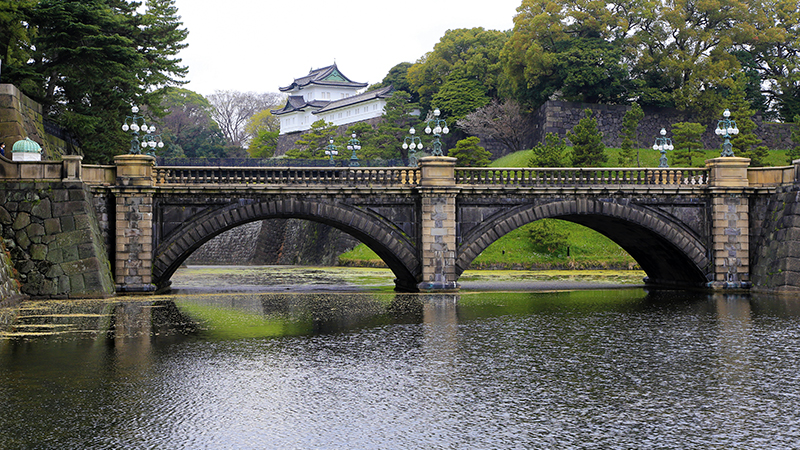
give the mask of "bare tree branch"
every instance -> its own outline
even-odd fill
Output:
[[[241,147],[245,146],[252,137],[244,128],[251,116],[263,110],[278,107],[285,97],[278,93],[262,93],[231,91],[216,91],[207,98],[214,108],[211,116],[216,121],[229,145]]]
[[[463,119],[458,121],[457,125],[469,134],[492,139],[498,141],[511,152],[521,150],[524,137],[526,122],[519,104],[513,100],[507,100],[502,103],[494,99],[490,104],[483,107],[468,115]]]

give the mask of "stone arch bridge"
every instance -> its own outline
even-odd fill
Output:
[[[170,276],[195,249],[224,231],[252,221],[273,218],[298,218],[320,222],[347,232],[373,249],[395,274],[398,290],[457,290],[459,276],[486,247],[511,230],[541,218],[557,218],[581,224],[606,235],[631,254],[647,274],[650,283],[688,286],[747,287],[749,282],[749,199],[759,187],[758,177],[782,180],[794,175],[793,168],[779,168],[770,172],[748,170],[748,159],[719,157],[703,169],[534,169],[456,168],[454,158],[424,158],[418,168],[244,168],[154,167],[152,159],[142,156],[122,156],[117,159],[114,186],[107,186],[115,200],[114,273],[118,291],[151,291],[168,285]]]
[[[452,157],[424,157],[416,168],[288,168],[156,167],[153,158],[141,155],[119,155],[112,166],[81,165],[80,157],[67,157],[57,166],[20,166],[19,170],[45,170],[54,174],[4,174],[8,178],[60,176],[64,182],[83,182],[106,210],[100,228],[105,232],[116,292],[154,292],[169,285],[170,277],[186,258],[204,243],[227,230],[252,221],[273,218],[298,218],[320,222],[347,232],[373,249],[395,274],[397,290],[457,290],[459,276],[481,252],[500,237],[522,225],[544,218],[557,218],[581,224],[608,236],[633,256],[653,284],[718,288],[747,288],[751,282],[750,243],[763,219],[750,210],[763,198],[770,198],[778,186],[795,184],[795,166],[760,169],[747,168],[750,160],[732,157],[709,160],[703,169],[457,168]]]

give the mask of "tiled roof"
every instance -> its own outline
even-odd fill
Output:
[[[307,107],[318,108],[322,108],[331,102],[324,100],[313,100],[310,102],[306,102],[302,96],[289,96],[286,105],[281,109],[269,111],[274,115],[279,115],[293,112],[301,110]]]
[[[336,64],[318,69],[312,69],[308,75],[295,79],[292,84],[278,89],[282,92],[290,91],[298,87],[302,88],[311,84],[330,86],[349,87],[360,89],[367,86],[367,83],[360,83],[352,81],[340,72]]]
[[[342,108],[351,106],[360,103],[380,98],[386,98],[391,96],[393,90],[393,86],[389,86],[342,99],[330,102],[325,106],[318,110],[313,112],[313,114],[319,114]]]

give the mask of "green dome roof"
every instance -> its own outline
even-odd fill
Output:
[[[17,141],[13,146],[12,150],[13,152],[36,153],[41,153],[41,146],[29,138],[25,138],[27,139]]]

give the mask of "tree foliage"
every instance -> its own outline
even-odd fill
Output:
[[[472,136],[458,141],[455,148],[448,150],[448,156],[453,157],[457,159],[457,166],[462,167],[484,167],[488,166],[491,160],[491,153],[480,145],[480,138]]]
[[[529,235],[535,249],[540,252],[554,253],[559,254],[565,251],[569,245],[569,234],[564,232],[562,228],[556,226],[552,219],[543,219],[534,222],[529,228]]]
[[[564,167],[568,148],[565,140],[555,133],[546,133],[545,142],[537,144],[532,150],[532,156],[529,162],[529,167]]]
[[[329,146],[329,141],[335,138],[337,127],[331,123],[327,122],[323,119],[319,119],[312,124],[311,129],[295,142],[296,147],[287,151],[285,155],[289,158],[302,159],[325,159],[325,147]]]
[[[187,70],[176,56],[186,36],[172,0],[146,0],[144,13],[138,8],[139,3],[123,0],[58,0],[18,1],[4,2],[0,19],[3,23],[3,79],[16,85],[27,95],[43,105],[47,115],[73,133],[81,143],[87,162],[109,162],[113,156],[127,150],[130,137],[119,128],[133,104],[140,105],[152,115],[158,115],[164,88],[179,85]]]
[[[167,113],[161,121],[163,125],[162,136],[165,146],[163,150],[157,151],[158,156],[171,157],[201,157],[214,158],[227,156],[225,152],[225,141],[219,128],[211,117],[212,107],[206,98],[195,92],[181,88],[170,88],[160,107]]]
[[[797,159],[800,159],[800,114],[794,116],[793,125],[791,131],[791,139],[794,145],[793,149],[790,149],[788,153],[789,163]]]
[[[682,167],[693,167],[693,157],[701,157],[705,154],[699,151],[704,148],[700,138],[707,128],[699,123],[683,122],[672,124],[672,130],[674,150],[673,164]]]
[[[602,2],[589,0],[523,0],[514,19],[514,29],[502,51],[502,63],[516,98],[534,107],[554,96],[571,100],[617,103],[636,99],[642,105],[676,107],[696,113],[707,119],[716,115],[735,74],[742,72],[748,74],[748,98],[753,106],[772,105],[785,121],[800,111],[800,14],[796,0],[681,0],[668,2],[616,0]]]
[[[593,118],[591,109],[585,109],[585,115],[573,129],[567,133],[567,138],[573,143],[572,160],[573,167],[598,167],[603,165],[607,160],[607,156],[604,151],[605,147],[602,141],[602,134],[597,127],[597,121]]]
[[[506,32],[478,28],[448,30],[432,50],[407,69],[407,78],[411,88],[419,97],[419,103],[424,110],[431,109],[434,95],[450,80],[472,80],[480,86],[484,96],[491,99],[497,97],[504,83],[502,66],[500,60],[500,52],[508,36]],[[442,108],[441,104],[436,106]]]
[[[640,167],[640,158],[638,140],[638,127],[640,122],[644,117],[644,112],[638,103],[634,102],[623,117],[621,132],[623,138],[621,144],[621,150],[619,160],[620,166],[628,166],[633,164],[635,155],[636,167]],[[634,155],[634,148],[636,148],[636,152]]]

